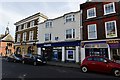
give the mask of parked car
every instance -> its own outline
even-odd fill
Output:
[[[120,64],[114,62],[101,56],[88,56],[90,57],[86,57],[83,61],[81,65],[81,71],[85,73],[89,71],[103,72],[107,73],[111,73],[116,76],[120,76]]]
[[[22,55],[20,54],[13,54],[7,57],[6,58],[7,61],[10,62],[8,61],[13,62],[22,62]]]
[[[23,65],[25,63],[32,63],[33,65],[42,64],[46,64],[47,62],[45,58],[40,55],[36,54],[27,54],[25,55],[24,56],[22,61]]]

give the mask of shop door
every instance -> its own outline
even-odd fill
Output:
[[[62,59],[62,51],[60,49],[58,52],[58,60],[61,61]]]
[[[57,61],[58,59],[58,51],[57,50],[53,50],[53,60]]]

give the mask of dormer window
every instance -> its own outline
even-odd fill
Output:
[[[115,8],[114,1],[113,3],[105,4],[104,7],[104,15],[115,13]]]
[[[47,21],[45,24],[45,28],[51,28],[53,24],[52,21]]]
[[[68,22],[75,21],[75,15],[67,15],[65,18],[65,22],[67,23]]]
[[[91,8],[87,10],[87,19],[91,18],[96,17],[96,8]]]

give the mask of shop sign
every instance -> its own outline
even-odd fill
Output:
[[[45,47],[50,46],[52,45],[50,44],[44,44]]]
[[[110,40],[106,42],[109,44],[118,44],[120,42],[117,40]]]

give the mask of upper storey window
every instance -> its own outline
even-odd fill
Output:
[[[96,17],[96,8],[91,8],[87,10],[87,19],[91,18]]]
[[[67,15],[65,18],[65,22],[67,23],[68,22],[75,21],[75,15]]]
[[[51,28],[53,24],[52,21],[47,21],[45,24],[45,28]]]
[[[30,22],[30,27],[33,27],[35,22],[33,21]]]
[[[117,30],[116,25],[116,21],[114,20],[115,21],[111,21],[105,22],[105,26],[106,34],[106,38],[110,38],[117,37]]]
[[[115,6],[114,1],[113,3],[105,4],[104,7],[104,15],[115,13]]]
[[[18,31],[20,31],[22,26],[20,24],[18,27]]]
[[[24,24],[24,29],[28,28],[27,27],[27,23]]]

